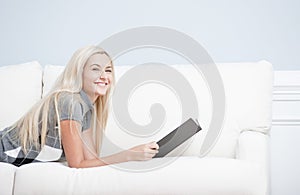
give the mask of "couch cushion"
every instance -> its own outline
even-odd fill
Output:
[[[43,80],[43,85],[44,83],[43,90],[43,97],[49,92],[53,85],[54,85],[55,81],[59,75],[64,69],[64,66],[48,65],[46,65],[44,69]]]
[[[256,63],[225,63],[217,65],[223,79],[226,93],[227,106],[226,107],[228,111],[237,121],[241,131],[249,130],[258,131],[267,134],[269,133],[271,122],[272,93],[273,89],[273,67],[268,61],[260,61]]]
[[[2,130],[6,127],[11,125],[19,119],[23,115],[41,98],[42,82],[42,69],[40,65],[37,61],[16,65],[4,66],[0,67],[0,89],[1,93],[0,110],[0,130]]]
[[[134,92],[128,99],[128,110],[133,121],[139,124],[146,124],[150,122],[151,118],[149,113],[151,106],[156,103],[160,103],[164,107],[166,114],[166,119],[161,129],[151,136],[145,137],[141,137],[128,133],[122,128],[119,125],[113,113],[109,119],[105,138],[109,141],[104,140],[104,144],[111,142],[120,148],[125,149],[133,146],[137,144],[141,144],[149,141],[158,140],[180,125],[182,118],[182,100],[179,94],[176,93],[176,87],[184,87],[182,86],[175,86],[169,83],[169,86],[163,85],[157,82],[152,82],[154,83],[142,85],[133,90]],[[189,156],[199,156],[200,148],[207,132],[211,120],[212,108],[212,102],[209,90],[206,82],[202,74],[198,72],[192,65],[173,65],[169,66],[179,72],[178,73],[182,74],[188,83],[192,88],[198,102],[198,110],[199,114],[198,119],[203,130],[198,133],[187,142],[168,154],[168,156],[176,156],[180,155]],[[219,152],[215,152],[228,157],[234,157],[235,146],[236,142],[234,140],[233,144],[226,145],[221,150],[226,153]],[[121,78],[125,73],[134,66],[120,66],[116,68],[116,75],[117,79]],[[107,155],[118,151],[116,147],[116,151],[109,151],[110,146],[105,147],[105,144],[102,151],[105,152],[108,150]],[[231,128],[231,120],[226,121],[226,128]],[[233,139],[237,139],[236,133]]]
[[[14,181],[15,175],[15,171],[18,169],[15,166],[7,163],[4,163],[0,162],[0,181],[1,185],[0,186],[0,190],[1,194],[6,195],[6,194],[8,195],[13,194]]]
[[[218,195],[265,194],[266,190],[266,184],[264,180],[264,172],[259,165],[240,160],[216,158],[180,157],[167,166],[149,171],[145,172],[138,172],[127,170],[119,170],[118,165],[93,168],[79,169],[69,168],[57,163],[35,163],[22,166],[17,170],[16,175],[14,194],[16,195],[20,194],[24,195],[29,194],[60,194],[203,194]],[[136,162],[121,163],[120,165],[125,166]],[[154,163],[160,159],[153,159],[152,162]],[[168,157],[163,160],[170,160]],[[145,162],[138,162],[141,165]]]

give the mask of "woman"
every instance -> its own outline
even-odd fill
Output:
[[[7,162],[19,166],[33,162],[39,162],[56,161],[65,157],[70,167],[80,168],[101,166],[111,164],[129,161],[144,160],[150,160],[158,151],[158,145],[154,142],[143,144],[110,156],[99,158],[102,136],[107,123],[109,103],[109,99],[114,83],[114,67],[111,59],[107,53],[101,48],[94,46],[88,46],[75,52],[64,71],[58,78],[51,91],[42,99],[26,114],[12,126],[3,130],[0,134],[1,138],[0,151],[0,162]]]

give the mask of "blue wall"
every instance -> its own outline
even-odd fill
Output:
[[[216,62],[231,62],[267,60],[271,62],[276,70],[289,70],[300,69],[299,53],[300,49],[300,16],[299,12],[300,1],[294,0],[254,0],[248,1],[232,0],[222,1],[186,0],[182,1],[168,0],[136,0],[118,1],[114,0],[96,1],[88,0],[84,1],[34,0],[19,1],[13,0],[0,0],[0,55],[0,66],[25,62],[37,59],[42,65],[49,64],[65,65],[75,50],[80,47],[90,44],[96,44],[115,33],[134,27],[152,25],[172,28],[187,34],[197,40],[209,53]]]

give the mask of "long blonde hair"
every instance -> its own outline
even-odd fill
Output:
[[[99,54],[107,55],[110,59],[110,63],[112,67],[112,79],[111,86],[104,96],[99,96],[95,102],[91,126],[94,135],[94,139],[97,154],[99,155],[103,135],[107,122],[109,111],[110,96],[115,82],[113,62],[110,57],[103,49],[96,46],[87,46],[76,51],[73,55],[62,73],[57,79],[53,87],[48,94],[32,107],[32,109],[19,120],[14,126],[20,129],[18,138],[25,153],[27,152],[27,149],[34,145],[37,148],[41,148],[45,145],[47,132],[49,107],[52,99],[54,99],[54,105],[58,123],[58,133],[61,142],[61,130],[59,121],[60,117],[58,113],[58,95],[62,92],[79,93],[82,89],[83,77],[83,69],[87,61],[92,55]],[[38,129],[41,122],[41,130]]]

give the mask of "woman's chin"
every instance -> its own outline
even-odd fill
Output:
[[[102,91],[97,91],[96,94],[98,96],[102,96],[106,95],[107,91],[108,90],[100,90]]]

